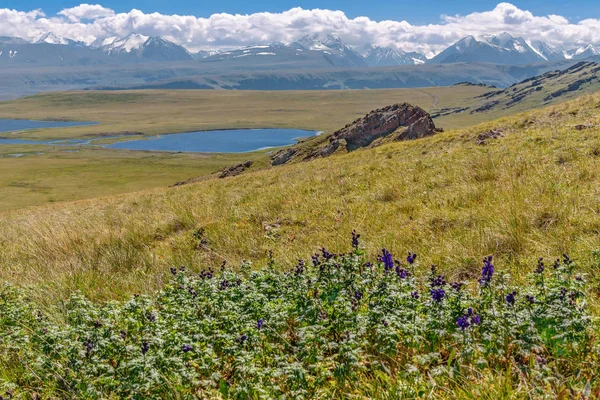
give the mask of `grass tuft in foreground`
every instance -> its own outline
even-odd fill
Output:
[[[301,261],[291,271],[279,272],[272,257],[267,268],[254,272],[247,263],[238,270],[223,268],[192,274],[184,267],[171,269],[171,280],[155,298],[138,294],[126,302],[93,303],[77,293],[61,305],[63,318],[54,319],[41,312],[20,290],[6,284],[0,291],[0,388],[11,398],[33,397],[90,398],[207,398],[211,397],[250,398],[340,398],[349,396],[382,398],[467,397],[587,397],[597,394],[598,378],[594,376],[594,365],[598,365],[598,344],[586,300],[586,279],[577,273],[574,262],[566,256],[547,266],[541,258],[523,286],[512,286],[509,277],[496,270],[492,257],[485,257],[479,280],[472,282],[447,282],[434,265],[426,276],[418,276],[416,253],[400,261],[384,248],[376,263],[367,262],[357,234],[353,234],[351,253],[333,254],[323,248],[309,263]]]

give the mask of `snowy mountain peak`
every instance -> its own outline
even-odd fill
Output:
[[[486,41],[491,44],[506,48],[512,45],[513,42],[522,38],[515,38],[507,32],[504,32],[499,34],[495,35],[486,36]]]
[[[564,50],[563,54],[566,59],[584,59],[598,55],[600,55],[600,46],[595,46],[591,44],[587,44],[574,49]]]
[[[522,37],[514,37],[506,32],[497,35],[493,35],[484,37],[484,41],[492,45],[511,51],[516,51],[520,53],[531,53],[533,50]]]
[[[31,43],[38,44],[45,43],[50,44],[71,45],[76,44],[80,44],[80,43],[71,39],[66,38],[58,35],[53,32],[47,32]]]
[[[133,33],[122,39],[116,39],[108,46],[110,51],[123,51],[128,53],[133,50],[141,48],[148,40],[150,37],[135,33]]]
[[[496,35],[489,35],[478,38],[469,35],[452,45],[432,59],[432,63],[480,62],[485,62],[503,64],[525,64],[546,61],[545,57],[541,55],[535,50],[521,37],[515,37],[506,32]]]
[[[424,55],[416,52],[406,52],[400,49],[388,47],[376,47],[370,46],[370,50],[364,49],[367,51],[363,54],[369,66],[384,66],[407,65],[415,65],[424,64],[427,60]]]
[[[329,34],[324,37],[318,34],[314,34],[303,37],[295,43],[299,45],[307,50],[319,51],[334,50],[340,51],[349,50],[351,49],[339,38]]]

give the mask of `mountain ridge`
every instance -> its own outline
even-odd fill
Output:
[[[359,46],[350,46],[338,37],[331,34],[325,35],[318,34],[308,35],[290,43],[257,44],[241,48],[224,50],[198,50],[193,52],[163,37],[132,33],[124,37],[117,36],[98,38],[90,43],[79,42],[50,32],[46,33],[31,41],[13,37],[0,37],[0,46],[4,53],[12,55],[9,61],[0,57],[0,66],[31,65],[47,66],[56,65],[78,65],[149,62],[203,60],[211,62],[230,61],[238,58],[250,67],[260,58],[269,57],[274,64],[295,58],[299,65],[339,68],[344,67],[375,67],[405,65],[441,64],[465,62],[484,62],[511,65],[516,65],[567,60],[577,61],[600,55],[600,45],[584,44],[574,48],[553,47],[540,40],[529,41],[506,32],[500,34],[477,37],[466,36],[439,53],[426,55],[416,52],[408,52],[393,46],[384,47],[370,44]]]

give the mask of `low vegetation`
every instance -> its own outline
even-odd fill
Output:
[[[177,392],[181,398],[203,397],[266,398],[283,396],[313,398],[598,398],[598,327],[600,284],[600,93],[558,105],[424,138],[278,167],[250,170],[239,176],[100,198],[1,212],[0,233],[0,381],[2,397],[17,398],[161,398]],[[347,232],[360,231],[366,239],[347,253]],[[311,262],[297,262],[317,252]]]
[[[580,275],[567,255],[547,267],[541,258],[523,286],[512,286],[508,276],[496,270],[492,257],[486,257],[477,282],[449,281],[433,267],[425,277],[418,273],[416,254],[409,253],[405,261],[397,260],[384,248],[377,263],[366,262],[357,234],[353,232],[351,253],[335,255],[323,248],[309,263],[301,260],[288,272],[281,272],[272,258],[267,268],[255,272],[247,262],[236,272],[225,268],[203,270],[199,275],[182,268],[172,268],[168,285],[155,298],[137,295],[125,303],[111,302],[101,307],[77,293],[61,305],[61,320],[48,317],[17,290],[7,285],[0,292],[0,385],[9,398],[215,398],[366,398],[422,398],[579,397],[600,396],[596,372],[599,344],[586,301],[585,277]]]

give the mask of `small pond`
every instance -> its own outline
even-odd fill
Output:
[[[239,129],[235,130],[222,130],[191,132],[150,137],[140,137],[108,144],[94,144],[94,141],[108,139],[106,136],[87,140],[73,139],[51,140],[30,140],[18,138],[0,138],[0,144],[35,145],[82,146],[94,146],[115,149],[150,151],[182,152],[221,153],[238,153],[249,152],[268,148],[286,146],[296,143],[297,139],[316,135],[320,132],[293,129]],[[114,136],[109,139],[128,139],[126,136]],[[0,120],[0,132],[3,125],[4,120]]]
[[[123,141],[103,146],[109,148],[135,150],[178,152],[212,152],[235,153],[248,152],[273,147],[287,146],[296,143],[297,139],[310,136],[314,136],[317,132],[292,129],[241,129],[239,130],[223,130],[192,132],[159,136],[147,139]]]
[[[69,127],[96,125],[97,123],[93,122],[51,121],[20,120],[7,119],[0,119],[0,132],[10,132],[37,129]]]

